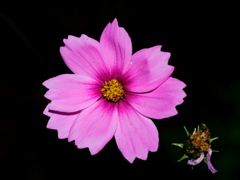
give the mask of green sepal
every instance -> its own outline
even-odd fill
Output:
[[[205,156],[203,161],[207,164],[206,158]]]
[[[216,150],[212,150],[212,152],[221,152],[217,150]]]
[[[215,140],[219,138],[217,137],[212,138],[210,139],[210,143]]]
[[[189,135],[190,137],[190,134],[185,126],[183,126],[188,137]]]
[[[179,162],[185,159],[189,158],[185,153],[182,158],[177,161]]]
[[[172,143],[172,145],[177,146],[181,148],[183,148],[184,144],[182,143]]]

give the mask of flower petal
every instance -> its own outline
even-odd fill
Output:
[[[192,160],[188,160],[188,164],[191,165],[195,166],[196,165],[200,163],[204,158],[204,152],[201,152],[201,154],[199,158],[193,161]]]
[[[168,65],[168,61],[170,57],[170,53],[160,51],[161,47],[162,46],[156,46],[154,47],[140,50],[133,55],[127,72],[125,73],[121,79],[123,80],[124,88],[129,91],[136,92],[146,92],[150,91],[154,89],[163,83],[172,73],[175,67]]]
[[[132,45],[131,40],[128,34],[125,30],[124,28],[118,26],[118,24],[117,19],[114,19],[114,21],[106,26],[101,36],[100,41],[101,44],[105,49],[109,57],[109,59],[108,63],[111,69],[112,74],[113,78],[119,78],[115,76],[122,74],[121,73],[125,71],[129,64],[132,54]]]
[[[216,173],[217,171],[213,166],[210,159],[212,154],[212,149],[210,148],[209,147],[206,159],[208,168],[212,173]]]
[[[60,75],[47,80],[42,84],[48,88],[50,90],[46,92],[45,97],[52,101],[49,105],[49,109],[57,111],[66,112],[73,112],[78,111],[87,107],[92,104],[98,99],[101,97],[101,87],[94,79],[87,77],[79,75],[73,74],[63,74],[65,75]]]
[[[81,112],[72,126],[71,131],[69,137],[69,141],[74,140],[75,140],[75,144],[79,148],[84,148],[88,147],[92,155],[96,154],[108,143],[115,133],[118,121],[117,111],[116,108],[116,104],[108,102],[104,99],[101,99],[95,103],[91,106],[85,109]]]
[[[108,58],[105,52],[105,51],[99,42],[83,34],[81,37],[68,36],[68,39],[64,39],[65,47],[60,47],[60,52],[67,66],[76,74],[78,74],[94,78],[94,79],[103,81],[108,80],[107,77],[109,76],[107,67],[105,62],[108,62]]]
[[[173,116],[177,114],[176,105],[183,103],[183,99],[186,95],[184,91],[182,90],[186,85],[181,81],[177,79],[171,77],[156,89],[148,93],[136,94],[138,93],[127,93],[126,96],[127,101],[139,112],[144,115],[151,118],[157,119],[161,119]]]
[[[152,151],[153,152],[157,151],[158,147],[158,143],[159,141],[157,128],[151,120],[145,117],[140,114],[130,106],[127,102],[123,101],[122,100],[120,104],[119,102],[119,120],[117,128],[115,135],[116,142],[118,147],[122,153],[125,158],[130,162],[132,163],[136,157],[141,159],[146,160],[148,155],[148,151]]]
[[[51,114],[49,111],[49,103],[44,110],[43,113],[43,114],[49,117],[51,117],[52,112]]]
[[[58,138],[61,139],[67,138],[69,134],[70,129],[73,123],[77,117],[79,113],[71,114],[62,114],[55,112],[53,112],[49,111],[48,105],[44,110],[44,114],[50,117],[50,118],[47,124],[47,128],[57,130],[58,132]]]

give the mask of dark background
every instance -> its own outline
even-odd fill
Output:
[[[39,180],[52,179],[112,178],[121,177],[127,179],[145,177],[149,179],[168,179],[172,178],[197,179],[229,179],[234,180],[238,178],[240,129],[239,122],[240,115],[239,94],[240,90],[239,67],[234,63],[240,58],[232,57],[235,51],[235,43],[238,42],[234,33],[236,29],[236,12],[233,4],[215,4],[195,2],[191,4],[157,1],[153,2],[149,1],[142,2],[136,1],[81,1],[75,2],[69,0],[55,3],[47,1],[22,2],[6,2],[1,4],[0,9],[1,66],[1,86],[0,90],[1,100],[0,137],[0,179],[18,178]],[[45,128],[49,118],[41,114],[48,102],[43,96],[47,89],[42,86],[43,81],[59,74],[70,73],[59,54],[59,47],[63,45],[63,39],[70,35],[79,36],[83,34],[98,40],[106,24],[114,19],[118,19],[119,25],[125,28],[131,37],[133,45],[133,52],[157,45],[163,45],[162,50],[172,53],[169,63],[176,67],[172,76],[184,81],[187,85],[185,89],[187,96],[184,103],[177,107],[179,114],[173,117],[154,122],[159,131],[160,141],[159,150],[154,153],[150,152],[147,161],[136,159],[132,165],[123,158],[113,138],[97,155],[91,156],[88,149],[78,149],[73,142],[68,143],[66,139],[60,141],[57,137],[57,131]],[[221,151],[212,155],[212,163],[219,172],[213,175],[203,162],[192,170],[185,160],[179,163],[176,162],[183,154],[183,150],[170,144],[174,142],[183,142],[186,136],[183,128],[184,124],[191,132],[199,123],[206,123],[211,131],[212,137],[218,136],[220,138],[212,143],[212,148]]]

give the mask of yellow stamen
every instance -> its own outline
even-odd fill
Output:
[[[101,91],[103,95],[107,100],[112,102],[116,102],[123,98],[124,94],[124,91],[122,86],[121,83],[117,82],[119,81],[115,79],[113,79],[109,81],[104,83],[103,88],[102,87]]]

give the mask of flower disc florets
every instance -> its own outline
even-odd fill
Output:
[[[105,82],[102,89],[101,90],[102,93],[105,98],[109,101],[113,102],[117,102],[121,99],[122,99],[124,95],[124,91],[122,86],[121,83],[117,82],[119,81],[115,79],[112,79],[112,80]]]
[[[210,140],[210,132],[206,125],[205,124],[201,124],[200,130],[196,131],[191,135],[188,138],[185,142],[183,147],[186,152],[186,153],[189,157],[196,158],[200,156],[201,152],[207,152],[209,147],[211,147]]]

